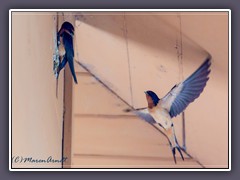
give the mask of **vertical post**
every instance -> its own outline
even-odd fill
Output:
[[[124,19],[122,20],[124,20],[123,24],[124,28],[124,33],[126,45],[127,54],[128,64],[129,81],[130,85],[129,84],[131,99],[131,106],[134,107],[133,98],[133,93],[132,84],[131,69],[130,58],[129,53],[128,38],[128,31],[127,27],[126,16],[125,11],[123,17]]]
[[[72,146],[72,98],[73,92],[72,94],[73,88],[73,82],[70,69],[68,64],[67,64],[64,69],[64,101],[63,99],[64,106],[63,125],[63,157],[68,159],[65,159],[67,160],[63,162],[63,168],[71,168]],[[68,15],[64,13],[63,15],[63,19],[62,21],[58,21],[60,22],[59,27],[60,27],[62,23],[66,20],[73,24],[73,27],[75,23],[74,20],[74,16],[70,15]]]
[[[72,142],[71,144],[72,138],[72,80],[71,73],[69,67],[66,67],[64,71],[64,110],[63,129],[63,157],[66,157],[67,159],[67,160],[63,162],[63,168],[70,168],[71,166],[71,150]]]
[[[183,52],[182,35],[182,29],[181,14],[177,15],[177,16],[179,20],[179,40],[177,40],[177,46],[176,44],[177,50],[178,61],[179,69],[179,80],[182,81],[183,79]],[[186,134],[185,129],[186,131],[185,126],[185,112],[183,111],[181,115],[182,115],[182,147],[185,151],[186,149]]]

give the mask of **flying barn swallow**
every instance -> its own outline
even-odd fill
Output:
[[[74,28],[72,24],[66,21],[66,22],[63,23],[58,33],[57,32],[58,43],[60,40],[59,48],[58,46],[59,50],[60,58],[62,59],[59,65],[58,70],[58,76],[60,72],[63,68],[64,68],[67,62],[68,62],[73,78],[75,83],[77,84],[77,80],[74,68],[74,49],[73,44]]]
[[[182,153],[175,134],[172,118],[176,116],[185,110],[187,106],[197,98],[199,97],[205,87],[209,77],[211,61],[210,62],[211,57],[209,56],[197,70],[185,80],[174,86],[164,97],[160,99],[154,92],[149,90],[145,91],[148,107],[139,109],[140,110],[134,110],[136,114],[146,121],[150,123],[156,123],[162,127],[167,137],[168,137],[174,160],[176,164],[175,150],[177,149],[181,156],[182,160],[184,160]]]

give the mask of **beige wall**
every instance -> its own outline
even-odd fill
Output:
[[[57,160],[61,159],[62,151],[62,129],[63,107],[63,73],[60,75],[58,85],[58,98],[56,98],[56,80],[53,73],[53,65],[54,43],[53,36],[56,31],[56,13],[51,13],[45,12],[41,13],[23,12],[13,12],[12,15],[12,156],[25,158],[42,159],[44,160],[51,156]],[[34,168],[43,167],[47,168],[56,167],[61,167],[61,163],[14,163],[12,167],[23,167]]]
[[[186,13],[182,13],[182,29],[185,35],[209,52],[212,56],[212,63],[210,79],[204,92],[199,99],[186,110],[186,128],[188,151],[191,154],[203,164],[207,167],[227,167],[228,161],[228,17],[227,13],[207,13],[203,15],[199,13],[195,15],[190,15]],[[191,58],[195,56],[190,51],[184,50],[184,56],[186,59],[184,62],[184,75],[185,77],[193,70]],[[184,39],[183,49],[188,40]]]
[[[189,15],[182,13],[151,13],[150,15],[145,13],[114,13],[79,13],[76,16],[77,60],[83,63],[86,67],[129,104],[137,108],[146,106],[146,100],[143,92],[146,90],[153,90],[161,97],[165,95],[172,87],[173,85],[189,75],[204,61],[208,51],[213,56],[210,79],[206,88],[200,98],[190,105],[186,112],[186,140],[187,150],[191,155],[202,163],[206,167],[226,167],[228,154],[227,128],[227,108],[228,92],[227,87],[228,83],[227,78],[228,50],[227,41],[228,31],[227,33],[228,18],[226,13],[218,14],[214,13],[202,14],[196,13]],[[182,143],[182,117],[178,116],[175,120],[177,135],[181,145]],[[95,99],[93,95],[88,98]],[[182,60],[180,55],[182,51]],[[87,106],[84,108],[91,108]]]
[[[190,168],[201,168],[202,166],[194,159],[190,158],[184,153],[185,161],[182,161],[177,153],[177,164],[174,163],[171,151],[166,137],[146,122],[141,120],[136,115],[122,111],[128,107],[124,102],[111,92],[90,74],[77,66],[77,76],[79,84],[73,86],[73,93],[72,146],[71,167],[74,168]]]
[[[213,56],[210,78],[206,88],[201,96],[187,108],[185,115],[186,123],[186,140],[187,150],[192,156],[206,167],[226,167],[228,158],[228,126],[227,108],[228,94],[228,82],[227,75],[228,55],[227,32],[228,18],[226,13],[191,14],[187,13],[114,13],[73,13],[70,18],[76,17],[75,50],[75,58],[86,66],[94,74],[125,101],[136,108],[147,106],[143,91],[153,89],[161,98],[171,89],[173,85],[189,75],[202,63],[208,51]],[[63,72],[60,76],[58,87],[58,98],[56,98],[56,82],[52,69],[54,49],[53,39],[56,28],[56,13],[20,13],[14,12],[12,18],[12,155],[37,159],[45,159],[51,156],[55,159],[60,159],[62,152],[63,85]],[[75,64],[79,85],[72,84],[73,88],[72,110],[72,116],[73,124],[68,124],[72,134],[68,138],[68,151],[73,157],[72,166],[85,167],[93,164],[98,165],[104,162],[108,165],[130,163],[127,165],[151,165],[155,167],[173,167],[172,157],[164,139],[143,122],[122,112],[127,106],[111,95],[87,73]],[[16,163],[12,167],[61,167],[61,164],[32,163]],[[182,145],[182,116],[174,119],[178,140]],[[192,166],[199,167],[196,162],[188,159],[184,164],[180,161],[178,166],[187,167]],[[94,152],[98,154],[113,153],[113,157],[94,157],[90,159],[88,155]],[[163,152],[159,146],[163,141],[164,147]],[[134,157],[127,160],[123,160],[129,155]],[[71,97],[67,95],[66,101],[70,102]],[[84,156],[78,156],[80,152]],[[130,124],[127,118],[131,119]],[[180,55],[182,51],[182,59]]]

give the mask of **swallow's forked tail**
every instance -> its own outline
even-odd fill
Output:
[[[176,149],[177,149],[183,161],[184,161],[184,158],[182,154],[180,146],[179,146],[177,142],[177,146],[173,147],[170,148],[172,148],[172,152],[175,164],[176,164],[176,155],[175,157],[176,153]]]
[[[166,130],[165,129],[166,133],[167,137],[168,137],[169,141],[173,156],[175,164],[177,163],[176,160],[176,149],[177,149],[183,161],[184,161],[184,159],[181,148],[178,143],[175,133],[174,128],[173,124],[170,129]]]
[[[74,67],[74,63],[73,58],[71,58],[73,59],[68,61],[71,72],[75,83],[77,84],[78,83],[77,80],[75,71]]]

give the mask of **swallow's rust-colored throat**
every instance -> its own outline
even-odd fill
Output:
[[[151,97],[147,94],[146,93],[146,97],[148,104],[148,108],[152,109],[154,107],[154,103]]]

